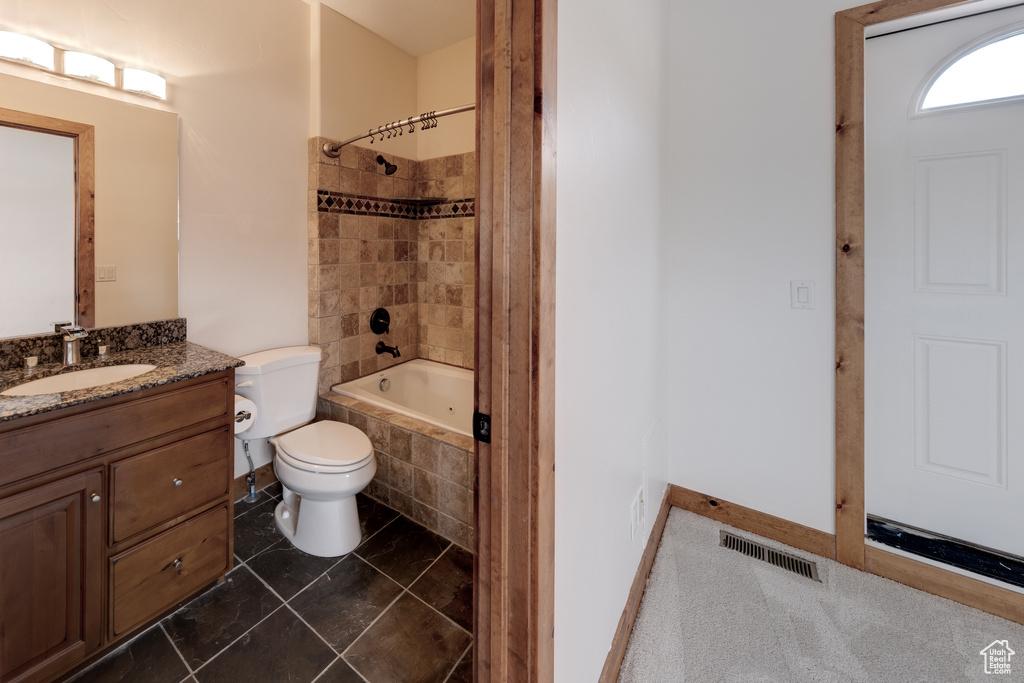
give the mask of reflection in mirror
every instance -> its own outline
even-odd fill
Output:
[[[93,206],[92,167],[93,127],[86,125],[9,110],[0,109],[0,291],[5,293],[3,310],[0,316],[0,337],[52,332],[51,322],[72,321],[84,326],[93,326],[92,249]],[[22,305],[26,297],[20,292],[30,292],[29,305]],[[80,201],[80,190],[88,198]]]
[[[0,281],[0,337],[53,333],[53,322],[72,320],[85,327],[111,327],[177,317],[177,266],[178,116],[172,112],[0,73],[0,125],[25,130],[57,131],[62,135],[77,135],[75,146],[79,168],[77,200],[78,220],[68,222],[63,233],[74,241],[77,232],[78,259],[70,261],[56,252],[49,238],[36,241],[37,232],[15,226],[13,238],[0,232],[1,257],[20,264],[38,256],[43,260],[30,267],[35,279],[16,276]],[[39,279],[54,285],[56,279],[74,283],[65,296],[80,299],[70,313],[54,318],[40,292]],[[42,190],[50,204],[56,191],[51,181]],[[16,318],[26,324],[16,329],[5,321]],[[17,211],[39,209],[34,199]],[[19,197],[28,199],[33,193],[25,192]]]

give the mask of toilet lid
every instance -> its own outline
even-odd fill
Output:
[[[307,425],[278,437],[273,440],[276,446],[288,456],[295,461],[335,468],[352,469],[373,455],[373,446],[366,434],[357,428],[350,425],[334,421],[322,421]]]

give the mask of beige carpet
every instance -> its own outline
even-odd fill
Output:
[[[645,683],[735,681],[853,681],[874,682],[1024,681],[1024,626],[948,601],[678,509],[671,510],[620,673],[619,683]],[[817,563],[821,584],[718,545],[721,528]],[[1010,648],[1019,654],[1010,657],[1010,675],[985,675],[982,650],[995,640],[1008,640]]]

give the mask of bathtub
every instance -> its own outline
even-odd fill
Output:
[[[422,359],[414,359],[362,378],[334,386],[331,391],[347,396],[453,431],[464,436],[472,436],[473,391],[474,371]]]

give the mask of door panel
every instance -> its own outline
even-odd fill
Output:
[[[1024,103],[917,115],[909,109],[919,87],[935,66],[962,46],[1003,26],[1024,22],[1023,7],[867,40],[866,46],[865,405],[865,500],[867,513],[1017,555],[1024,555],[1024,534],[1007,532],[1007,522],[1024,519],[1024,426],[1020,407],[1024,398],[1024,292]]]

